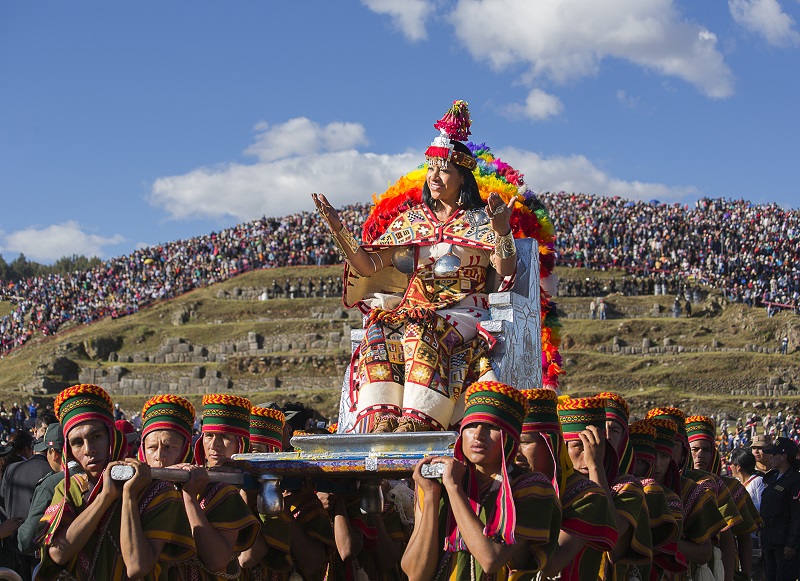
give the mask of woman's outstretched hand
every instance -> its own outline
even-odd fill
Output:
[[[489,196],[487,202],[487,210],[493,230],[498,234],[502,236],[506,235],[511,231],[510,222],[511,213],[518,198],[515,194],[506,204],[498,193],[492,192]]]
[[[329,202],[323,194],[313,193],[311,195],[318,212],[334,234],[340,231],[342,227],[342,223],[337,211]]]

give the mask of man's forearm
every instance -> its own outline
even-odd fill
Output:
[[[120,546],[123,560],[125,563],[128,577],[134,579],[145,576],[155,567],[160,551],[154,552],[153,548],[145,537],[141,523],[137,500],[123,492],[120,534]]]
[[[48,547],[48,552],[52,560],[59,565],[65,565],[71,561],[87,543],[96,530],[101,518],[113,504],[114,500],[109,499],[101,494],[96,501],[92,503],[76,518],[69,525],[63,535],[57,535],[53,544]]]

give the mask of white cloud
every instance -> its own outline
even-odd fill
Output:
[[[421,152],[391,155],[359,152],[353,146],[367,142],[363,126],[351,123],[337,123],[321,126],[304,118],[297,118],[271,128],[263,124],[255,128],[260,131],[254,143],[244,151],[259,158],[255,164],[231,163],[217,167],[201,167],[182,175],[162,177],[154,182],[149,197],[150,203],[163,208],[175,219],[231,216],[244,221],[264,215],[284,215],[313,208],[310,192],[323,192],[334,205],[369,201],[371,194],[383,192],[390,181],[394,181],[424,160]]]
[[[364,153],[351,148],[318,152],[309,144],[310,153],[288,155],[278,158],[276,153],[292,149],[282,147],[281,136],[287,135],[286,127],[298,125],[292,121],[271,129],[264,129],[255,142],[271,144],[264,150],[273,152],[252,164],[231,163],[215,167],[200,167],[185,174],[161,177],[153,183],[149,197],[150,204],[163,208],[173,219],[233,217],[243,222],[263,215],[280,216],[313,209],[310,192],[323,192],[335,206],[357,202],[370,202],[372,193],[380,194],[393,182],[424,161],[421,152],[394,154]],[[697,192],[692,188],[625,180],[611,176],[580,155],[544,158],[536,153],[509,148],[498,154],[526,174],[529,186],[537,191],[554,191],[559,190],[614,195],[635,199],[677,201]],[[330,126],[324,127],[308,122],[317,133],[310,136],[308,143],[318,143],[314,136],[331,135]],[[334,143],[349,144],[350,139],[328,141],[331,149]],[[363,131],[354,131],[354,135],[363,135]],[[254,151],[255,144],[247,150]]]
[[[521,65],[527,69],[523,80],[530,83],[543,76],[560,83],[596,74],[602,61],[609,58],[621,59],[660,74],[685,80],[710,97],[719,98],[731,96],[733,90],[731,73],[717,48],[716,35],[701,26],[683,19],[671,0],[551,0],[547,2],[532,2],[528,0],[458,0],[449,16],[456,34],[475,59],[488,61],[496,70]]]
[[[507,113],[516,116],[521,116],[526,117],[535,121],[545,120],[552,117],[557,116],[563,111],[563,103],[555,96],[537,88],[530,91],[524,104],[515,104],[509,105],[506,109]]]
[[[698,194],[696,188],[690,187],[670,186],[665,184],[629,181],[614,177],[597,167],[583,155],[543,157],[533,152],[510,148],[497,150],[500,157],[524,173],[526,183],[533,191],[560,191],[622,197],[626,199],[649,201],[654,198],[667,203],[682,201],[691,196]]]
[[[245,150],[246,154],[256,156],[262,161],[272,161],[296,155],[309,155],[324,151],[336,151],[353,148],[367,143],[364,127],[356,123],[332,123],[324,127],[304,117],[298,117],[272,128],[264,122],[258,123],[254,129],[259,132],[254,143]]]
[[[376,13],[390,16],[395,26],[412,42],[420,41],[427,37],[427,31],[425,25],[425,18],[434,8],[425,0],[362,0],[363,4],[369,9]]]
[[[632,109],[636,108],[639,103],[639,98],[629,95],[625,90],[619,89],[616,93],[616,97],[618,101],[626,107]]]
[[[5,242],[0,252],[13,253],[22,253],[29,259],[46,263],[50,263],[65,256],[82,255],[89,257],[101,257],[105,255],[104,248],[125,242],[124,236],[117,234],[107,237],[85,232],[76,221],[68,221],[61,224],[55,224],[43,227],[34,226],[4,235]]]
[[[800,35],[795,28],[795,22],[788,14],[783,11],[777,0],[729,0],[728,4],[732,18],[742,27],[763,37],[772,46],[795,46],[800,44]]]

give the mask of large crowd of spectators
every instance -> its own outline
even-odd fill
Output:
[[[694,207],[638,202],[585,194],[545,193],[540,195],[556,225],[558,263],[595,269],[625,268],[632,277],[619,283],[621,291],[632,294],[651,294],[660,287],[662,293],[692,290],[700,283],[721,289],[729,299],[756,307],[774,303],[774,308],[800,309],[800,212],[775,205],[755,205],[745,201],[699,199]],[[326,228],[314,213],[304,212],[279,218],[263,218],[215,233],[136,250],[129,255],[113,258],[92,269],[15,281],[0,281],[0,300],[11,301],[14,310],[0,319],[0,354],[26,343],[37,333],[48,336],[70,321],[85,324],[106,316],[119,317],[138,311],[139,307],[228,279],[248,270],[288,266],[333,264],[341,261]],[[357,236],[370,208],[366,204],[345,207],[341,214],[345,226]]]
[[[731,300],[761,307],[767,302],[798,308],[800,300],[800,212],[783,208],[775,204],[753,204],[743,200],[699,199],[694,207],[630,201],[622,199],[580,194],[546,193],[539,195],[554,220],[557,234],[558,263],[595,269],[622,268],[647,276],[664,274],[667,279],[677,276],[718,288]]]

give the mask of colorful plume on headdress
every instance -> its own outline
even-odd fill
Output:
[[[440,133],[433,141],[425,153],[428,164],[434,164],[443,169],[447,168],[450,161],[459,165],[471,171],[475,169],[476,162],[473,156],[462,151],[456,151],[454,142],[461,142],[466,140],[470,133],[471,121],[467,103],[462,100],[454,101],[453,105],[434,126]]]
[[[456,100],[442,118],[434,124],[434,128],[439,130],[451,139],[458,141],[465,141],[471,133],[470,129],[471,121],[467,102],[463,100]]]
[[[493,154],[485,143],[476,144],[467,141],[466,145],[475,158],[477,165],[473,171],[481,197],[485,202],[492,192],[497,192],[506,203],[515,195],[522,195],[521,203],[516,204],[511,214],[510,221],[515,238],[533,238],[539,243],[540,277],[543,281],[552,275],[555,264],[555,235],[554,226],[545,207],[525,183],[523,174]],[[363,241],[369,245],[385,232],[400,213],[422,202],[422,191],[426,175],[427,167],[423,164],[399,179],[380,195],[373,196],[374,207],[363,224]],[[557,307],[550,293],[542,285],[541,290],[541,332],[543,388],[558,389],[558,377],[562,372],[562,359],[559,349],[561,338],[561,326],[557,314]],[[546,286],[555,289],[555,284]]]

